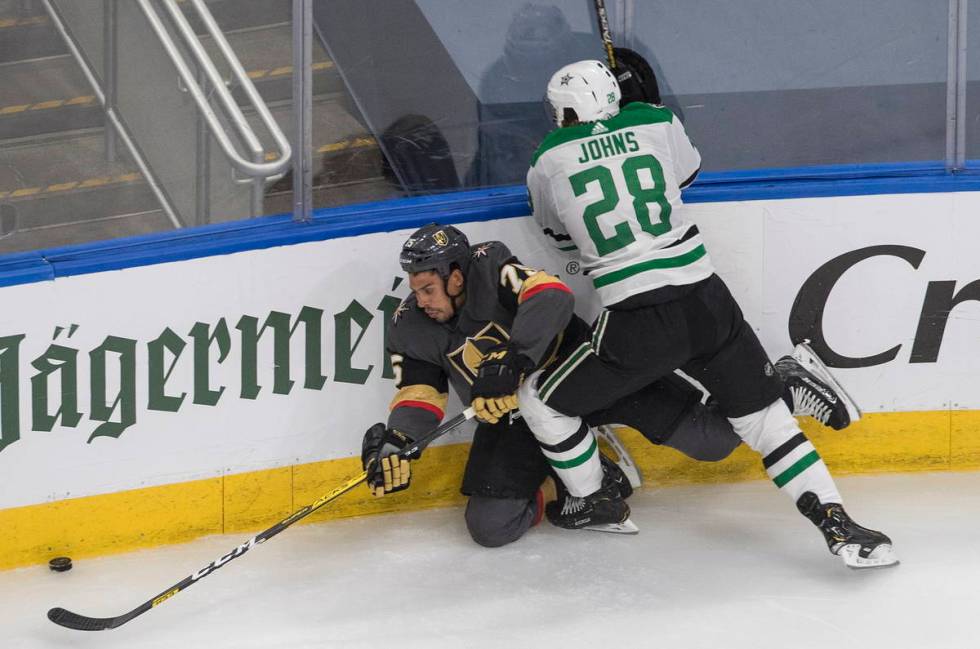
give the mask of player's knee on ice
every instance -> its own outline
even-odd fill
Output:
[[[534,500],[510,498],[497,498],[482,496],[471,496],[468,502],[465,513],[465,518],[468,531],[475,542],[483,547],[501,547],[522,537],[531,526],[535,516],[535,506]]]

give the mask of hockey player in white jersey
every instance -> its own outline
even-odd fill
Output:
[[[593,337],[556,367],[532,374],[519,392],[520,409],[537,436],[547,430],[553,437],[578,427],[582,417],[678,369],[700,381],[714,397],[738,436],[760,455],[770,478],[823,533],[829,549],[852,568],[888,566],[898,562],[889,537],[856,524],[843,509],[840,495],[828,469],[780,397],[784,386],[724,282],[718,277],[696,226],[686,218],[680,190],[692,182],[700,168],[700,156],[677,117],[666,107],[637,102],[620,107],[620,90],[612,73],[600,61],[583,61],[560,68],[548,84],[547,97],[558,128],[545,138],[533,156],[527,180],[534,218],[555,247],[578,254],[605,308],[593,326]]]
[[[507,412],[515,406],[519,378],[539,366],[559,364],[592,336],[589,324],[573,313],[574,296],[559,278],[522,264],[501,241],[471,245],[465,234],[453,226],[429,224],[413,232],[398,256],[413,293],[393,312],[384,337],[396,378],[396,390],[386,422],[370,426],[362,441],[362,461],[372,493],[379,496],[408,489],[412,473],[410,461],[396,453],[437,426],[443,417],[450,387],[464,403],[472,402],[478,421],[460,489],[468,498],[465,514],[466,526],[475,542],[493,548],[516,541],[545,516],[560,526],[623,533],[635,532],[625,500],[632,491],[631,480],[620,466],[630,467],[617,443],[610,444],[619,462],[600,455],[593,430],[612,423],[633,427],[653,444],[668,446],[698,461],[720,461],[742,442],[715,406],[702,403],[702,392],[678,377],[668,376],[587,417],[584,425],[569,435],[536,439],[522,418]],[[847,412],[849,401],[822,366],[799,355],[782,359],[775,369],[785,378],[784,400],[800,414],[809,414],[835,429],[845,428],[856,415]],[[514,372],[502,371],[503,361],[513,353],[528,360],[517,360]],[[594,495],[588,502],[576,496]]]

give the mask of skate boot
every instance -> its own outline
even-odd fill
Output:
[[[884,567],[898,564],[899,560],[893,550],[890,538],[883,533],[862,527],[852,520],[840,504],[834,503],[822,504],[813,492],[805,492],[796,503],[799,511],[816,525],[824,535],[831,553],[840,556],[846,566],[853,569]]]
[[[632,485],[626,474],[620,466],[604,453],[600,452],[600,460],[605,476],[615,484],[620,496],[623,500],[627,499],[632,495],[634,490]]]
[[[625,475],[633,489],[639,488],[642,484],[642,477],[632,457],[629,452],[620,440],[613,426],[606,424],[598,426],[593,429],[599,444],[600,451],[613,461]]]
[[[622,472],[617,476],[606,468],[610,464],[618,470],[614,462],[603,457],[604,477],[600,489],[584,498],[570,495],[560,480],[556,480],[557,500],[546,504],[545,511],[548,520],[557,527],[628,534],[635,534],[640,530],[629,520],[630,508],[624,499],[623,490],[628,489],[632,494],[632,488]]]
[[[825,425],[837,430],[845,428],[851,423],[860,419],[861,413],[855,402],[847,394],[812,349],[805,342],[796,346],[792,354],[780,358],[775,364],[776,371],[783,380],[792,399],[791,409],[796,416],[808,415]]]

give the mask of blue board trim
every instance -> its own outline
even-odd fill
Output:
[[[527,216],[526,189],[522,186],[506,187],[391,200],[314,211],[311,223],[297,223],[288,215],[271,216],[127,238],[0,256],[0,287],[52,280],[58,278],[274,247],[418,227],[431,221],[465,223]],[[684,191],[684,202],[695,203],[885,194],[980,191],[980,161],[969,161],[965,171],[947,174],[941,162],[919,162],[870,165],[851,165],[702,173],[695,184]]]
[[[940,161],[919,162],[866,165],[839,165],[796,168],[719,172],[706,172],[699,176],[696,183],[684,192],[684,200],[689,203],[784,199],[841,196],[980,191],[980,161],[969,161],[963,171],[948,173]]]

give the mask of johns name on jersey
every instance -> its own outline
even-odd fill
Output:
[[[577,161],[583,163],[639,150],[639,146],[632,131],[628,131],[624,133],[616,133],[585,141],[580,143],[581,155]]]

